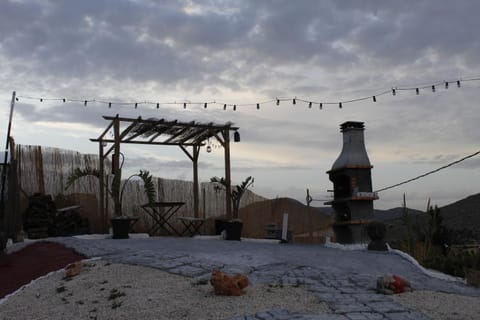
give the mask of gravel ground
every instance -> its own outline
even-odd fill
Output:
[[[146,267],[109,263],[103,260],[87,261],[82,272],[77,276],[69,280],[65,279],[63,270],[48,275],[35,281],[0,304],[0,319],[27,319],[171,319],[224,319],[241,315],[247,315],[276,308],[281,308],[308,314],[329,313],[329,308],[312,293],[301,287],[288,286],[278,287],[266,285],[252,285],[246,288],[246,294],[240,297],[215,296],[208,281],[198,281]]]
[[[479,319],[480,315],[480,298],[460,295],[428,291],[416,291],[392,296],[393,300],[409,308],[423,313],[433,319],[438,320],[471,320]]]

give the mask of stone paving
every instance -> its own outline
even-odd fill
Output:
[[[83,241],[76,241],[70,238],[54,239],[91,257],[101,257],[112,262],[149,266],[171,273],[204,281],[209,278],[213,269],[218,268],[227,273],[246,273],[252,283],[265,283],[278,286],[289,285],[304,286],[318,297],[320,301],[326,302],[331,309],[331,313],[313,315],[309,314],[300,314],[292,311],[280,309],[269,310],[239,317],[232,318],[228,320],[286,320],[290,319],[319,320],[331,319],[336,320],[387,319],[425,320],[430,318],[420,313],[408,309],[390,299],[388,296],[376,293],[374,287],[376,280],[375,276],[351,273],[347,276],[340,269],[333,273],[331,268],[325,269],[286,263],[269,263],[255,266],[221,263],[196,257],[189,254],[180,253],[176,254],[167,248],[152,250],[145,249],[141,250],[136,246],[130,247],[126,245],[119,250],[109,243],[103,243]]]

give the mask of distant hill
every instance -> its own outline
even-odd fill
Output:
[[[476,239],[480,241],[480,194],[476,194],[440,208],[440,212],[443,219],[444,225],[451,229],[459,231],[465,229],[471,231]]]
[[[480,194],[476,194],[448,205],[439,208],[443,221],[443,225],[449,230],[455,232],[463,232],[468,231],[473,239],[480,241]],[[387,210],[375,210],[374,215],[376,220],[384,222],[387,227],[387,239],[402,239],[405,233],[405,229],[401,218],[403,214],[403,208],[400,207]],[[419,226],[427,222],[428,217],[426,213],[422,211],[408,208],[408,213],[412,215],[413,223],[415,226]]]
[[[402,217],[404,210],[402,207],[391,208],[393,209],[383,210],[374,210],[374,219],[378,221],[385,222],[399,219]],[[408,214],[422,214],[425,213],[419,210],[407,208],[408,212]]]
[[[449,230],[456,232],[467,232],[475,240],[480,241],[480,194],[475,194],[448,205],[440,207],[440,213],[443,219],[443,225]],[[386,210],[374,210],[374,220],[383,222],[387,227],[387,240],[399,240],[404,238],[405,230],[402,219],[403,211],[403,207],[398,207]],[[427,214],[423,211],[407,208],[409,214],[412,217],[413,225],[418,227],[427,222],[428,218]],[[331,207],[320,207],[322,211],[333,215],[333,211]]]

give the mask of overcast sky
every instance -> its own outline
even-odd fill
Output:
[[[480,135],[478,106],[480,81],[462,81],[480,76],[479,1],[317,1],[226,1],[199,1],[85,0],[79,1],[1,0],[0,7],[0,129],[5,142],[12,90],[17,92],[12,134],[17,143],[55,147],[96,154],[99,147],[88,139],[98,137],[107,125],[102,115],[140,116],[174,120],[224,123],[230,121],[240,128],[241,142],[232,144],[232,180],[238,183],[251,174],[255,179],[254,191],[269,198],[288,196],[304,202],[307,187],[315,199],[325,200],[332,185],[326,173],[341,151],[342,141],[339,125],[346,121],[365,121],[365,140],[371,163],[374,190],[380,189],[435,169],[480,150]],[[409,206],[424,210],[428,199],[441,206],[480,192],[480,159],[475,157],[455,166],[420,180],[380,193],[374,207],[381,209],[399,206],[405,191]],[[123,147],[129,169],[145,168],[158,177],[192,180],[191,162],[180,149],[173,147],[130,147]],[[202,152],[200,158],[200,179],[207,182],[211,176],[223,176],[223,151],[214,145],[212,153]],[[107,104],[45,101],[26,97],[113,101],[111,109]],[[396,94],[377,95],[395,88],[420,88],[417,96],[414,90],[397,90]],[[160,102],[159,110],[154,104],[116,104],[116,102]],[[326,103],[352,100],[365,97],[369,99],[341,105]],[[432,93],[431,84],[449,81],[449,89],[438,83]],[[184,105],[166,104],[174,101],[202,103]],[[279,106],[272,102],[255,104],[282,98]],[[218,102],[204,109],[203,102]],[[302,100],[315,102],[311,108]],[[312,205],[323,206],[322,200]],[[455,83],[462,79],[460,89]],[[224,112],[223,103],[230,105]]]

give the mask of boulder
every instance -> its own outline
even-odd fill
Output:
[[[409,292],[413,291],[412,287],[409,281],[397,275],[392,275],[388,274],[380,277],[377,280],[377,284],[376,288],[377,292],[390,295],[393,294],[397,294],[405,292]]]
[[[214,289],[215,295],[238,296],[244,294],[243,289],[249,285],[249,281],[246,275],[238,274],[230,276],[217,269],[212,272],[210,282]]]
[[[81,261],[77,261],[70,264],[65,267],[65,273],[66,277],[73,277],[77,275],[82,271],[83,267],[83,262]]]

